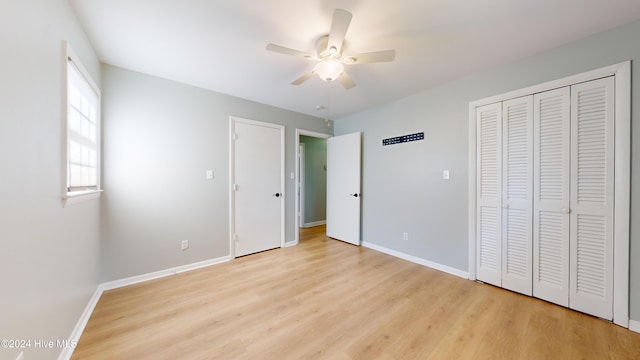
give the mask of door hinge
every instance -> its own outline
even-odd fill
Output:
[[[233,234],[232,239],[233,237],[233,241],[237,242],[238,241],[238,237],[237,234]]]
[[[233,184],[232,187],[232,191],[237,191],[238,189],[238,188],[237,184]]]
[[[233,140],[238,140],[238,134],[236,133],[234,133],[232,137],[233,137]]]

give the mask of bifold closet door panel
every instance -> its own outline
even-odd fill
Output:
[[[570,276],[570,308],[608,319],[613,318],[613,260],[614,160],[614,78],[610,77],[571,86],[571,191]]]
[[[497,103],[477,108],[476,112],[477,132],[477,213],[476,232],[477,236],[476,255],[476,279],[498,286],[502,286],[501,279],[502,264],[501,219],[501,183],[502,151],[501,147],[502,135],[502,103]]]
[[[532,205],[533,143],[533,96],[528,96],[503,102],[502,119],[502,243],[502,287],[514,291],[528,295],[532,295]]]
[[[533,219],[533,296],[567,307],[569,303],[569,252],[570,148],[570,86],[534,95],[534,134]]]

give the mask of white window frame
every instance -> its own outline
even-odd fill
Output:
[[[103,190],[101,187],[101,92],[96,84],[69,44],[65,42],[65,55],[63,65],[64,82],[63,87],[62,142],[61,180],[62,192],[62,207],[98,198]],[[70,104],[69,93],[69,78],[70,74],[68,68],[69,62],[73,65],[97,96],[96,119],[96,164],[97,168],[96,179],[96,186],[90,189],[76,190],[72,190],[68,187],[69,181],[69,165],[70,161],[69,148],[69,108]]]

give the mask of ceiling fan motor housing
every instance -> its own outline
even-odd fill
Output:
[[[316,49],[319,59],[323,59],[331,58],[335,60],[341,60],[341,53],[334,47],[331,49],[328,48],[329,35],[326,35],[319,38],[316,44]]]

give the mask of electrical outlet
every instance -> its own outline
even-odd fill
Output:
[[[181,243],[181,250],[183,250],[183,251],[188,249],[189,247],[189,241],[187,240],[182,240]]]
[[[408,232],[403,232],[403,241],[408,241]]]

